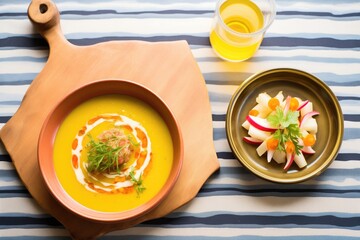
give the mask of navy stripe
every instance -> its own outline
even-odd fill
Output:
[[[337,96],[337,98],[339,101],[348,100],[360,100],[360,97],[354,96]],[[360,86],[360,81],[359,84]]]
[[[29,217],[24,216],[20,217],[0,217],[0,225],[7,226],[27,225],[37,225],[56,226],[62,226],[56,219],[51,217],[39,218]]]
[[[0,123],[7,123],[5,122],[10,121],[8,120],[12,117],[10,116],[0,116]]]
[[[294,47],[299,46],[316,47],[347,48],[356,48],[360,47],[360,39],[354,39],[340,40],[332,38],[319,38],[309,39],[301,38],[279,37],[268,37],[263,40],[262,46]],[[127,40],[137,40],[154,42],[163,41],[167,41],[186,40],[189,44],[194,45],[199,45],[210,46],[209,40],[208,36],[204,37],[187,35],[177,35],[175,36],[163,36],[141,37],[126,37],[113,36],[96,38],[70,39],[68,41],[76,45],[83,46],[95,44],[108,41]],[[42,38],[32,37],[34,38],[24,37],[7,37],[9,38],[0,39],[0,46],[3,47],[46,47],[47,45],[46,41]]]
[[[28,195],[29,193],[27,189],[6,189],[4,190],[0,190],[0,195],[3,196],[5,194],[24,194]]]
[[[274,46],[285,47],[308,46],[318,46],[322,47],[343,48],[356,48],[360,47],[360,39],[356,39],[352,40],[353,39],[345,40],[340,40],[332,38],[319,38],[309,39],[301,38],[279,37],[268,37],[270,38],[265,38],[262,43],[262,46]]]
[[[12,162],[12,160],[10,156],[8,155],[0,155],[0,161],[7,162]]]
[[[299,15],[308,16],[327,17],[345,18],[346,17],[356,17],[360,16],[360,12],[349,13],[341,14],[336,14],[329,12],[311,12],[293,11],[281,11],[283,12],[279,12],[275,13],[278,15],[289,16]]]
[[[61,16],[68,15],[77,15],[81,16],[100,15],[108,14],[117,15],[127,15],[150,14],[192,14],[196,15],[201,14],[213,14],[215,10],[173,10],[151,11],[139,11],[125,12],[121,12],[114,10],[102,9],[104,10],[86,11],[74,10],[70,10],[60,11]],[[292,11],[281,11],[276,14],[280,16],[307,16],[326,17],[343,18],[352,17],[356,17],[360,16],[359,12],[340,14],[336,14],[329,12],[314,12]],[[4,12],[5,13],[0,13],[0,17],[10,17],[27,16],[27,12],[12,12],[8,13]]]
[[[218,226],[230,224],[235,225],[238,227],[245,224],[247,228],[249,224],[258,225],[281,225],[281,226],[293,224],[297,225],[298,227],[302,227],[307,225],[328,226],[333,226],[345,228],[354,227],[360,227],[360,217],[338,217],[330,215],[318,216],[305,216],[297,215],[275,216],[244,215],[226,214],[221,214],[217,215],[204,218],[191,216],[172,218],[166,217],[149,221],[144,224],[152,226],[161,225],[186,225],[190,224],[192,225],[197,224]]]

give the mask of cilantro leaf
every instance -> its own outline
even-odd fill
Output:
[[[287,141],[291,141],[294,145],[296,154],[300,154],[301,147],[299,144],[298,140],[301,136],[301,134],[298,123],[299,112],[289,110],[286,115],[282,109],[279,105],[273,114],[271,114],[267,117],[267,121],[274,127],[279,128],[274,132],[273,137],[279,141],[278,145],[277,150],[285,152],[286,150],[285,145]]]
[[[294,124],[296,125],[298,122],[299,112],[297,111],[288,111],[285,117],[281,123],[281,126],[284,128],[290,127],[288,126]]]
[[[267,117],[267,121],[274,127],[280,127],[284,117],[284,114],[281,108],[279,107],[277,107],[275,111],[275,114],[271,114]]]

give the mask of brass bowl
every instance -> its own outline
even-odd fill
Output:
[[[38,160],[42,176],[48,188],[55,199],[72,212],[84,218],[97,222],[101,222],[114,223],[132,220],[144,215],[162,202],[168,195],[174,186],[179,176],[183,161],[184,146],[180,127],[175,117],[166,104],[153,92],[149,89],[137,83],[126,80],[113,79],[115,80],[100,80],[83,86],[65,96],[55,107],[44,122],[39,138],[38,151]],[[58,179],[54,167],[53,152],[55,137],[59,127],[67,115],[76,107],[80,104],[92,98],[99,96],[113,94],[126,95],[140,100],[146,103],[156,111],[158,112],[165,122],[169,130],[173,144],[173,161],[169,176],[167,180],[158,193],[146,203],[129,210],[116,212],[105,212],[91,209],[80,204],[71,197],[64,189]]]
[[[301,182],[320,174],[329,166],[336,157],[342,142],[344,127],[342,111],[338,101],[336,97],[329,87],[322,81],[316,77],[308,73],[296,69],[280,68],[261,72],[250,77],[241,84],[232,97],[229,104],[226,117],[226,132],[228,141],[231,149],[243,166],[261,178],[274,182],[281,183],[294,183]],[[241,126],[251,108],[256,105],[256,98],[259,93],[266,92],[271,96],[275,96],[279,91],[283,91],[285,96],[289,95],[303,99],[307,99],[313,102],[313,108],[320,113],[316,118],[318,123],[317,143],[314,146],[315,154],[305,156],[308,164],[304,169],[300,169],[294,164],[286,173],[283,169],[283,165],[278,164],[274,161],[268,163],[265,156],[259,157],[256,152],[256,146],[251,145],[243,141],[243,137],[248,135],[246,130]]]

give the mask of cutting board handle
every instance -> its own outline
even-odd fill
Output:
[[[30,20],[33,24],[38,32],[46,39],[50,46],[50,47],[58,43],[68,43],[63,34],[61,30],[60,23],[60,15],[58,10],[55,4],[50,0],[32,0],[28,8],[28,16]]]

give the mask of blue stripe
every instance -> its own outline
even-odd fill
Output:
[[[3,85],[30,85],[32,81],[37,75],[39,73],[24,73],[20,74],[0,74],[0,86]]]
[[[333,189],[319,189],[313,186],[306,185],[310,189],[302,189],[291,187],[284,189],[272,188],[274,189],[262,189],[256,186],[251,186],[252,189],[243,189],[236,186],[232,187],[216,186],[202,187],[197,197],[216,196],[240,196],[238,195],[257,197],[266,197],[270,196],[281,197],[300,197],[306,195],[310,195],[310,193],[312,197],[326,197],[349,198],[360,198],[360,190],[356,189],[335,190]]]
[[[314,228],[334,227],[341,228],[351,228],[360,229],[360,217],[355,217],[343,218],[330,215],[318,216],[288,215],[277,217],[279,216],[264,216],[225,214],[218,214],[220,215],[211,216],[204,218],[194,217],[190,216],[174,218],[170,218],[166,217],[149,221],[140,225],[153,226],[161,225],[162,227],[167,226],[171,227],[172,226],[190,225],[193,227],[201,227],[205,225],[215,227],[233,226],[234,227],[247,227],[254,226],[252,227],[265,226],[275,226],[280,225],[283,227],[299,227],[310,226]]]
[[[291,47],[302,46],[321,47],[345,49],[360,48],[360,39],[356,39],[340,40],[332,38],[316,38],[312,39],[300,38],[278,37],[267,37],[262,41],[262,46],[268,46]],[[76,45],[83,46],[95,44],[102,42],[125,40],[137,40],[154,42],[163,41],[167,41],[186,40],[189,44],[198,45],[210,46],[208,37],[200,37],[189,35],[177,35],[175,36],[163,36],[141,37],[128,37],[112,36],[97,38],[71,39],[67,39],[72,43]],[[39,47],[44,48],[48,45],[45,40],[41,38],[15,37],[7,37],[9,38],[0,39],[0,46],[5,47]]]
[[[72,19],[68,17],[73,15],[73,19],[93,19],[118,18],[123,16],[126,17],[139,17],[139,15],[143,18],[147,15],[150,17],[158,17],[162,15],[166,15],[166,17],[183,17],[181,18],[192,17],[205,16],[212,17],[214,13],[214,10],[172,10],[146,11],[121,11],[106,9],[99,10],[69,10],[59,11],[63,19]],[[278,18],[301,17],[299,16],[311,18],[316,17],[323,19],[326,18],[333,18],[339,20],[359,17],[360,13],[356,12],[335,14],[330,12],[315,12],[293,11],[278,11],[277,14]],[[27,12],[0,12],[0,18],[5,19],[27,19]]]
[[[46,62],[48,58],[47,57],[45,58],[39,58],[33,57],[24,56],[20,57],[14,57],[0,58],[0,62],[11,62],[24,61],[39,62],[44,63]]]

